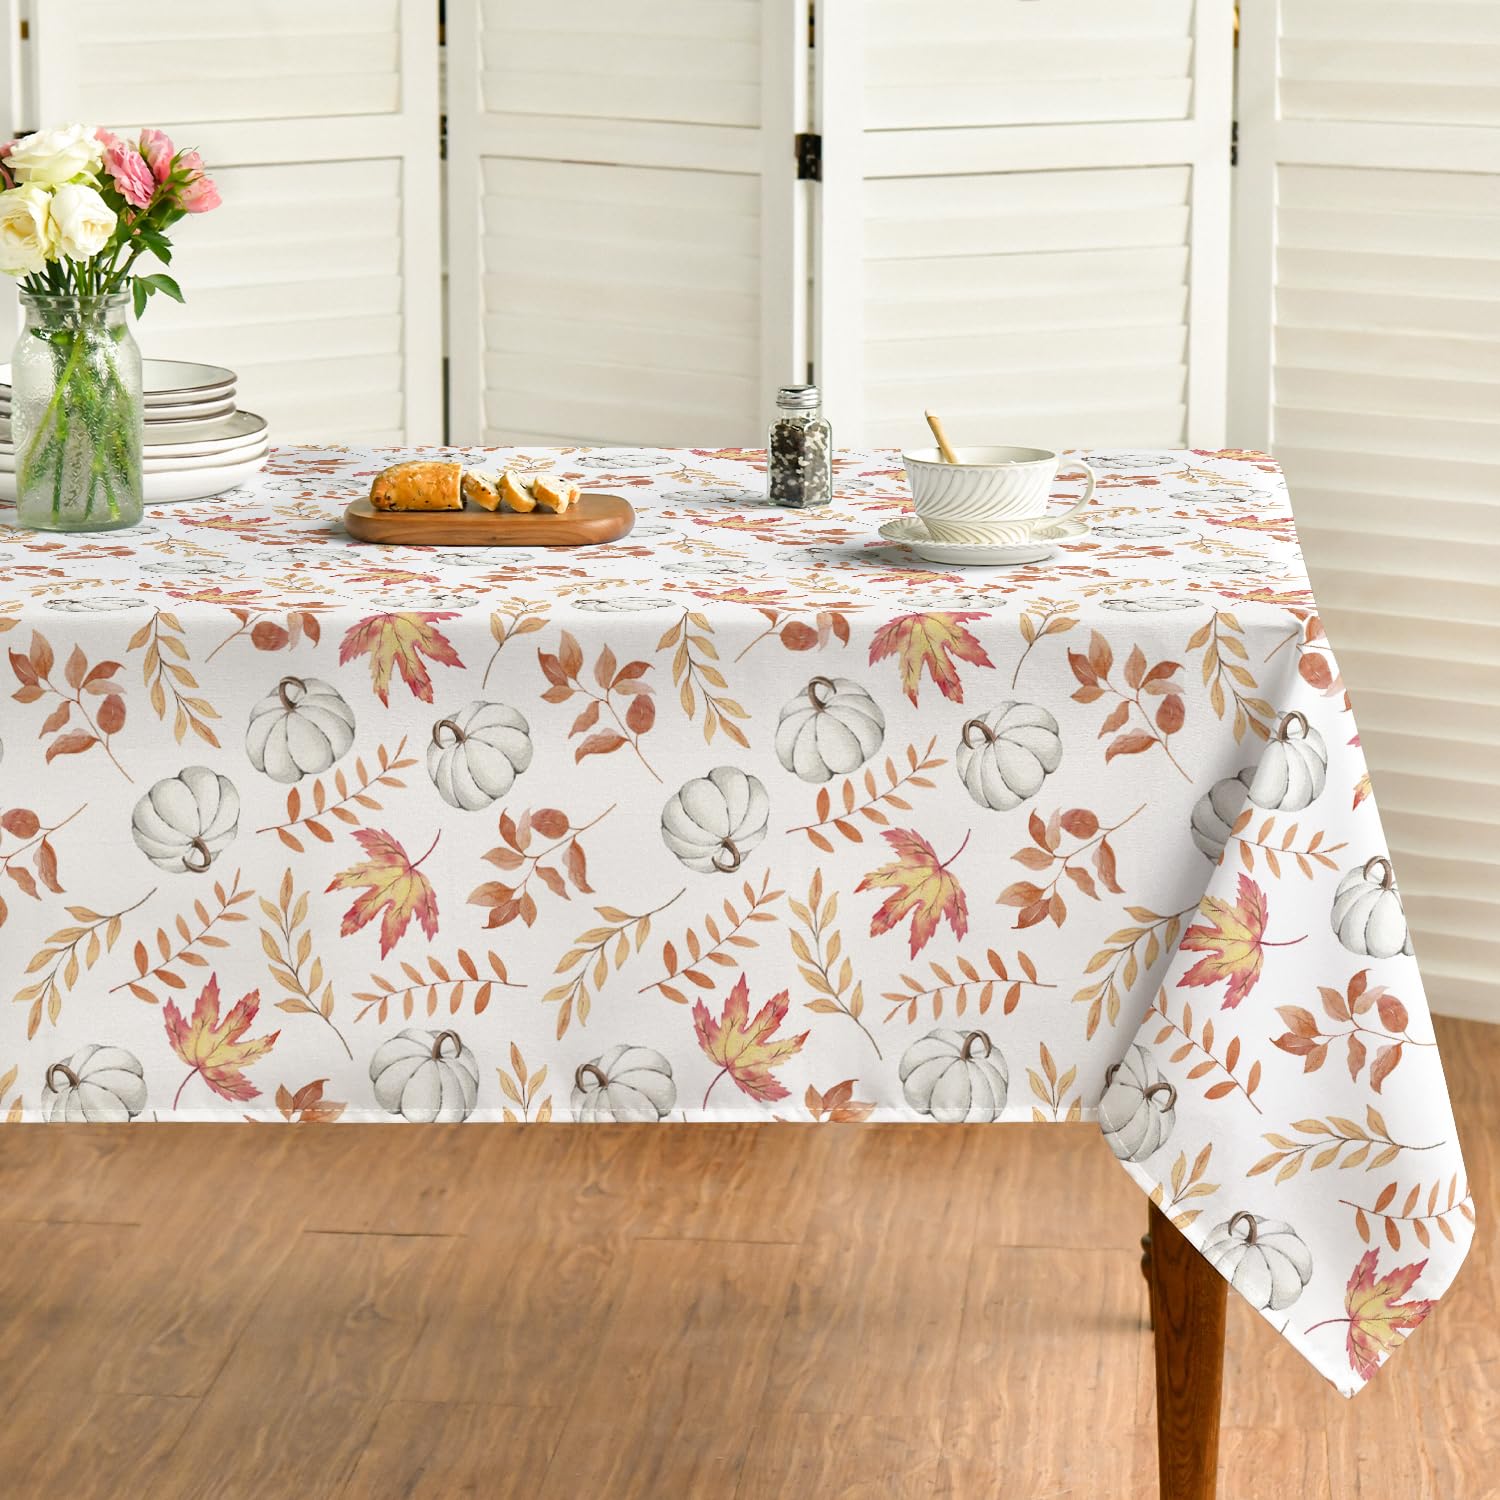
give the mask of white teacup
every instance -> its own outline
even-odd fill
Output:
[[[994,446],[955,448],[957,464],[946,463],[936,448],[910,451],[902,454],[917,514],[935,541],[984,545],[1006,531],[1035,524],[1043,518],[1050,524],[1072,517],[1088,503],[1095,488],[1095,472],[1080,460],[1069,463],[1087,475],[1084,492],[1067,511],[1050,512],[1047,503],[1058,468],[1059,456],[1055,451],[1024,447]]]

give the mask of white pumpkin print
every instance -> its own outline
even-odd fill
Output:
[[[1211,1230],[1203,1246],[1203,1255],[1253,1307],[1263,1311],[1280,1311],[1294,1304],[1311,1278],[1313,1269],[1310,1249],[1288,1224],[1241,1211]]]
[[[533,755],[528,721],[516,710],[502,703],[478,700],[452,716],[435,722],[426,756],[428,773],[442,800],[462,811],[481,811],[509,791],[517,776],[529,767]]]
[[[662,570],[674,574],[715,577],[743,576],[762,572],[760,565],[746,558],[718,558],[704,557],[669,562],[662,565]]]
[[[1183,571],[1206,576],[1233,576],[1248,577],[1283,571],[1283,566],[1265,558],[1240,558],[1236,559],[1219,559],[1185,564]]]
[[[1363,865],[1347,872],[1337,888],[1331,911],[1332,927],[1344,947],[1357,955],[1375,958],[1388,958],[1400,953],[1411,955],[1413,950],[1408,926],[1390,862],[1385,856],[1374,856]]]
[[[1216,864],[1222,857],[1234,823],[1243,812],[1248,792],[1256,773],[1254,767],[1246,767],[1233,776],[1221,779],[1196,802],[1191,815],[1191,833],[1194,843],[1202,853]]]
[[[689,490],[676,490],[663,493],[660,498],[663,503],[672,505],[695,504],[711,501],[766,506],[770,503],[763,491],[729,484],[709,485]]]
[[[651,1048],[619,1044],[594,1059],[577,1067],[571,1099],[574,1118],[586,1122],[655,1122],[665,1117],[675,1105],[677,1092],[669,1060]]]
[[[1003,812],[1015,808],[1038,792],[1046,776],[1057,770],[1063,753],[1058,723],[1051,713],[1038,705],[1009,701],[964,723],[954,760],[958,776],[971,798],[982,807]]]
[[[475,1105],[478,1089],[478,1065],[473,1054],[454,1030],[431,1031],[409,1027],[379,1045],[371,1060],[369,1072],[378,1106],[387,1112],[417,1123],[457,1123],[467,1119]]]
[[[1100,600],[1100,606],[1114,611],[1129,613],[1161,613],[1181,611],[1201,608],[1203,604],[1202,597],[1160,594],[1150,595],[1141,594],[1132,596]]]
[[[1175,1125],[1176,1088],[1166,1080],[1145,1048],[1133,1043],[1122,1061],[1111,1066],[1105,1074],[1106,1090],[1098,1106],[1098,1124],[1113,1152],[1124,1162],[1146,1161],[1168,1139]]]
[[[806,782],[827,782],[832,776],[850,774],[879,750],[885,735],[884,713],[866,690],[852,679],[817,676],[781,710],[774,742],[780,764]]]
[[[244,562],[220,558],[179,558],[140,564],[140,572],[175,577],[219,577],[231,572],[243,571]]]
[[[1276,736],[1266,746],[1250,789],[1250,799],[1257,807],[1269,811],[1299,811],[1307,807],[1322,794],[1326,783],[1328,753],[1324,739],[1297,710],[1283,716]],[[1299,732],[1292,736],[1294,726]]]
[[[157,868],[176,873],[203,873],[231,842],[237,833],[240,805],[237,789],[227,778],[205,767],[191,765],[175,776],[158,781],[136,805],[132,817],[132,831],[136,844]]]
[[[579,596],[571,601],[572,608],[586,612],[609,613],[634,613],[673,607],[674,601],[666,596],[600,594]]]
[[[1081,460],[1096,470],[1118,473],[1140,473],[1163,470],[1180,471],[1186,466],[1181,455],[1169,452],[1130,451],[1088,452],[1080,456]]]
[[[668,467],[681,461],[677,456],[662,451],[639,449],[605,449],[571,455],[570,462],[576,468],[605,471],[632,470],[647,470]]]
[[[467,547],[461,550],[455,549],[441,557],[439,568],[446,570],[473,570],[494,569],[508,566],[513,560],[518,549],[495,547]],[[536,554],[528,549],[522,553],[523,557],[530,557]]]
[[[287,785],[330,768],[354,744],[355,724],[353,709],[333,685],[320,679],[286,676],[252,709],[246,740],[247,754],[254,768]]]
[[[45,602],[45,607],[50,610],[66,613],[110,613],[149,608],[149,599],[123,596],[93,595],[50,599]],[[132,528],[132,536],[138,536],[141,528]]]
[[[1093,535],[1115,540],[1130,541],[1151,541],[1194,534],[1190,528],[1179,523],[1142,522],[1108,525],[1097,525],[1091,528]]]
[[[141,1061],[126,1049],[92,1043],[47,1068],[41,1103],[42,1116],[49,1122],[88,1123],[125,1123],[141,1114],[146,1104],[147,1093]]]
[[[1184,504],[1222,504],[1232,502],[1242,503],[1265,501],[1272,498],[1270,492],[1246,485],[1236,484],[1217,484],[1171,492],[1169,499]]]
[[[763,783],[755,776],[733,767],[718,767],[705,776],[688,781],[664,806],[660,826],[665,844],[687,868],[703,873],[732,873],[740,868],[746,856],[766,838],[769,814],[769,800]]]
[[[943,1122],[987,1123],[996,1120],[1004,1110],[1008,1094],[1008,1067],[986,1032],[977,1030],[961,1031],[937,1027],[907,1048],[898,1067],[906,1103],[914,1110]]]

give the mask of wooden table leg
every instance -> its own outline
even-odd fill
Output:
[[[1203,1259],[1154,1203],[1150,1209],[1150,1271],[1154,1325],[1158,1458],[1160,1500],[1215,1500],[1227,1291],[1225,1280]]]
[[[1148,1325],[1154,1332],[1155,1326],[1154,1306],[1152,1306],[1153,1294],[1151,1259],[1151,1236],[1148,1220],[1148,1230],[1140,1239],[1141,1256],[1140,1267],[1148,1291]],[[1148,1212],[1154,1212],[1154,1205],[1147,1203]]]

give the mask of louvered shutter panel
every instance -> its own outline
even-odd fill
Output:
[[[1246,9],[1242,38],[1232,441],[1273,450],[1287,472],[1313,582],[1355,706],[1429,993],[1437,1009],[1496,1017],[1494,974],[1500,966],[1500,325],[1500,11],[1488,0],[1284,0]]]
[[[743,445],[762,442],[769,387],[805,374],[805,218],[794,170],[793,135],[806,113],[807,0],[554,0],[541,7],[518,0],[480,0],[448,10],[450,413],[454,440]]]
[[[148,124],[163,127],[179,146],[197,146],[212,167],[224,201],[220,210],[177,226],[171,270],[189,299],[182,308],[157,296],[137,334],[146,355],[227,364],[239,372],[239,404],[267,416],[277,440],[434,441],[442,437],[441,294],[436,21],[432,5],[418,0],[245,0],[233,6],[176,0],[124,8],[113,0],[46,0],[33,23],[38,120],[51,124],[78,119],[106,122],[122,133]]]
[[[816,368],[841,441],[900,445],[923,441],[922,409],[939,408],[955,441],[1054,445],[1217,443],[1222,436],[1228,247],[1230,10],[1212,0],[1076,0],[1045,4],[948,0],[823,0],[819,8],[819,104],[825,166],[816,273]]]
[[[26,89],[24,75],[24,49],[19,32],[18,0],[0,0],[0,128],[6,140],[14,139],[30,127],[26,107]],[[12,339],[21,326],[16,284],[9,276],[0,276],[0,359],[9,359]]]

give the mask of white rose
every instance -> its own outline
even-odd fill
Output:
[[[39,131],[15,142],[7,162],[17,182],[53,186],[67,182],[82,174],[95,175],[103,162],[104,148],[92,126],[72,125],[62,128]]]
[[[84,184],[68,183],[56,189],[52,199],[52,215],[56,222],[60,249],[63,255],[74,261],[86,261],[101,251],[116,228],[117,217],[95,188]]]
[[[52,214],[52,197],[45,188],[34,185],[24,185],[0,193],[0,273],[20,277],[40,271],[46,263],[57,256],[58,228]]]

